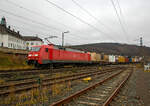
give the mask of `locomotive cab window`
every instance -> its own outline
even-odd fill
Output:
[[[48,48],[45,48],[45,52],[48,52]]]
[[[32,51],[36,52],[41,50],[39,49],[42,47],[32,47],[31,50]]]

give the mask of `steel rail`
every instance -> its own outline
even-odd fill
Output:
[[[89,72],[84,72],[70,75],[64,76],[53,78],[45,78],[41,80],[44,81],[47,82],[45,81],[59,80],[60,79],[72,77],[84,75],[96,72],[101,72],[99,71],[87,71]],[[12,85],[14,86],[18,86],[24,84],[32,84],[37,83],[37,80],[33,79],[30,80],[30,79],[26,80],[25,82],[25,80],[21,82],[18,81],[18,82],[8,84],[0,85],[0,88],[8,87]],[[112,67],[111,70],[116,69],[120,68],[118,67],[114,67],[113,69]],[[110,69],[104,69],[106,70],[110,70]],[[102,71],[104,71],[103,69]]]
[[[128,75],[120,84],[113,92],[109,97],[104,103],[103,106],[109,106],[109,105],[119,92],[119,91],[127,81],[133,72],[133,69]]]
[[[100,85],[109,80],[123,72],[124,71],[121,71],[117,73],[110,76],[111,77],[105,78],[105,79],[101,81],[86,88],[77,92],[74,94],[66,98],[54,103],[51,105],[49,106],[61,106],[66,103],[67,103],[72,100],[73,100],[73,98],[79,97],[81,95],[85,93],[90,90],[91,90]]]
[[[50,69],[48,68],[44,69],[36,68],[33,68],[29,69],[21,69],[7,70],[0,70],[0,74],[6,74],[4,73],[8,74],[10,73],[13,74],[11,73],[22,72],[30,72],[35,71],[39,72],[39,70],[45,70],[46,71]],[[105,66],[103,67],[107,66],[110,66],[111,65],[115,66],[120,65],[116,63],[113,64],[109,64],[103,65],[105,64],[99,64],[99,66]],[[54,68],[52,69],[58,71],[56,70],[68,69],[72,69],[70,67],[66,68],[68,67],[62,67],[58,68]],[[91,68],[88,66],[84,66],[86,67],[76,67],[79,68]],[[128,65],[126,64],[120,64],[122,65]],[[91,66],[94,67],[96,66]],[[132,64],[131,62],[130,64]],[[134,64],[136,64],[135,62]]]
[[[91,76],[102,74],[109,72],[112,72],[114,70],[110,70],[112,71],[101,72],[90,74],[82,76],[80,76],[73,78],[68,78],[68,79],[55,82],[52,82],[42,83],[42,86],[46,86],[51,85],[62,83],[70,81],[72,81],[80,79]],[[11,90],[4,91],[0,91],[0,95],[10,94],[12,91],[13,93],[25,90],[30,90],[31,89],[40,87],[40,85],[38,84],[34,84],[34,85],[21,88],[14,89],[13,91]]]
[[[62,70],[53,70],[53,71],[50,71],[50,70],[42,70],[42,71],[40,70],[39,72],[31,72],[31,71],[30,72],[25,72],[25,74],[22,73],[21,71],[21,76],[23,74],[23,75],[38,75],[38,74],[44,74],[44,76],[48,76],[52,74],[54,74],[58,72],[62,72]],[[6,81],[8,81],[8,82],[13,82],[13,81],[21,81],[22,79],[24,82],[25,80],[34,80],[35,78],[38,78],[38,76],[26,77],[25,78],[19,78],[19,79],[8,79],[6,78]],[[85,69],[79,69],[79,71],[77,73],[79,72],[85,72]],[[70,69],[64,70],[63,71],[66,71]],[[5,74],[6,76],[10,74]],[[15,75],[15,73],[11,73]],[[89,72],[89,71],[86,71]],[[1,77],[1,74],[0,74]],[[36,73],[34,74],[34,73]],[[95,67],[94,67],[95,68]],[[93,70],[93,69],[92,69]],[[41,71],[41,72],[40,71]],[[18,74],[18,73],[17,73]],[[20,73],[19,73],[20,74]],[[29,74],[28,74],[29,73]],[[4,75],[4,74],[3,74]]]
[[[30,72],[34,72],[32,71],[37,72],[41,71],[39,70],[46,71],[50,71],[49,68],[42,69],[38,68],[33,68],[29,69],[22,69],[8,70],[0,70],[0,74],[9,74],[10,72],[10,74],[18,72],[16,73]],[[53,68],[53,70],[60,71],[58,70],[67,69],[73,69],[69,67],[65,68],[67,67],[61,67],[59,68]],[[89,67],[76,67],[78,68],[82,68],[80,69],[85,68],[91,68]],[[95,67],[94,65],[92,68]]]

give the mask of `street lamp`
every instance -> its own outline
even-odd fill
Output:
[[[62,32],[62,48],[64,45],[64,35],[65,33],[69,33],[69,31],[65,31],[67,32]]]

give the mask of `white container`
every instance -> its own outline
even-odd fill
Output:
[[[150,66],[148,65],[144,65],[144,71],[149,71],[150,70]]]
[[[109,62],[115,62],[116,60],[115,55],[109,55]]]

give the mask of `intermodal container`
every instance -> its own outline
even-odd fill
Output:
[[[96,61],[100,61],[101,55],[100,54],[96,54]]]
[[[129,58],[129,62],[132,62],[132,58],[130,56]]]
[[[115,62],[116,60],[115,55],[109,55],[109,62]]]
[[[109,62],[109,55],[104,55],[104,60],[105,62]]]
[[[94,52],[90,52],[91,57],[91,61],[96,61],[96,53]]]
[[[118,59],[119,64],[120,63],[124,63],[125,61],[125,57],[123,56],[119,56]]]
[[[127,57],[125,57],[125,62],[128,63],[129,62],[129,58]]]
[[[100,61],[101,55],[94,52],[93,52],[89,54],[91,55],[91,61],[98,62],[96,61]]]
[[[115,56],[115,62],[118,62],[118,57],[120,56],[116,55]]]
[[[135,62],[135,58],[132,58],[132,62]]]

